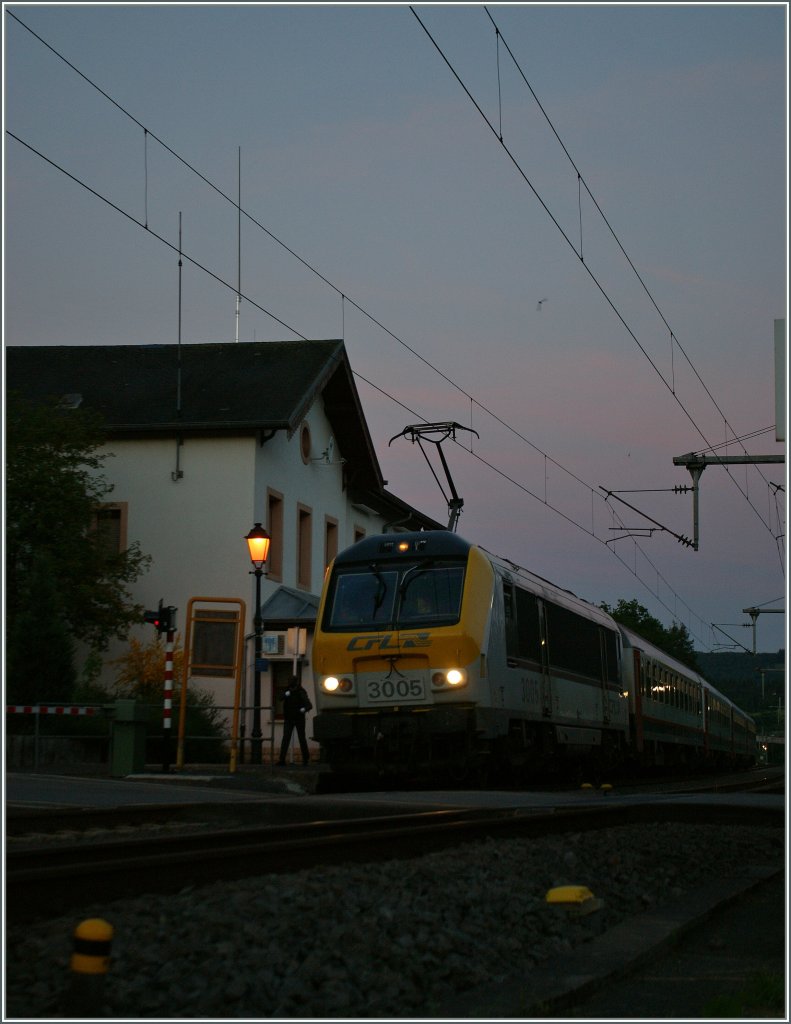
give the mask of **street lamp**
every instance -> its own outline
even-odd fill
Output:
[[[260,667],[262,651],[262,640],[263,624],[261,614],[261,580],[268,557],[271,540],[270,536],[260,523],[256,523],[246,536],[250,559],[254,567],[252,571],[256,579],[256,587],[254,629],[255,640],[254,659],[253,723],[251,738],[251,764],[262,764],[261,696],[261,676]]]

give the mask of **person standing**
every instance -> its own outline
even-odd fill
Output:
[[[292,676],[289,687],[284,694],[283,708],[284,720],[283,734],[278,765],[283,767],[286,763],[286,755],[288,751],[294,729],[296,729],[304,766],[308,764],[310,759],[306,735],[306,713],[312,709],[312,705],[305,690],[296,676]]]

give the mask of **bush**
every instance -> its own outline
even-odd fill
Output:
[[[164,753],[161,745],[164,741],[163,712],[166,647],[161,634],[157,634],[147,645],[132,637],[126,653],[112,663],[119,669],[110,699],[132,698],[148,706],[147,749],[153,753],[152,760],[162,759],[157,751]],[[188,687],[186,699],[185,743],[185,760],[194,762],[219,763],[227,758],[228,735],[223,714],[214,706],[212,694],[194,687]],[[184,652],[177,634],[173,651],[173,682],[174,688],[172,720],[173,744],[177,738],[181,683],[184,661]]]

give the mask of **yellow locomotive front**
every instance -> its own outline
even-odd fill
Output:
[[[488,561],[477,549],[451,532],[438,531],[425,533],[391,534],[366,538],[338,555],[325,579],[313,647],[313,666],[317,703],[313,733],[333,771],[387,774],[416,773],[465,766],[475,755],[476,707],[491,703],[485,662],[494,574]]]

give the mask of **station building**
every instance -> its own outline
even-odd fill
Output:
[[[178,640],[184,645],[188,685],[208,690],[229,720],[238,706],[240,735],[250,737],[253,724],[253,685],[257,667],[264,760],[277,753],[281,737],[282,694],[294,672],[312,695],[311,640],[325,568],[338,551],[371,533],[444,527],[387,491],[362,408],[344,343],[339,340],[167,345],[7,346],[5,387],[35,401],[54,401],[66,412],[80,407],[102,414],[108,438],[102,474],[113,487],[109,502],[97,510],[97,525],[119,551],[136,542],[152,560],[150,568],[131,588],[133,600],[148,608],[175,606]],[[261,659],[255,660],[256,582],[244,538],[257,522],[271,535],[269,560],[259,586],[263,627]],[[113,681],[112,661],[123,651],[123,643],[107,650],[101,682]],[[150,627],[141,623],[138,633],[143,643],[151,638]]]

